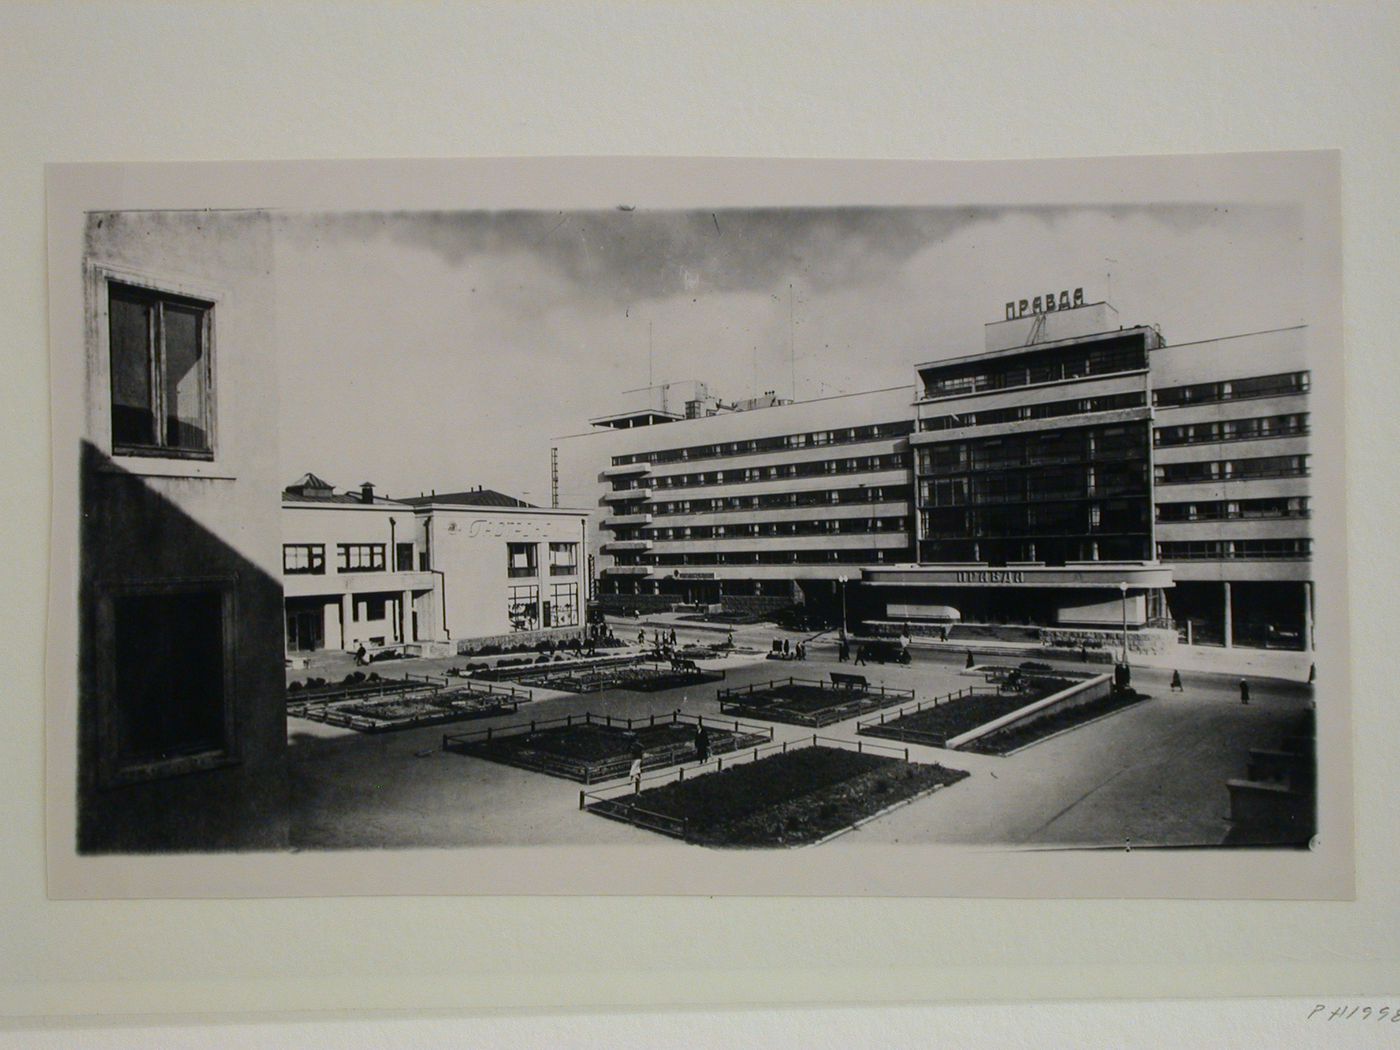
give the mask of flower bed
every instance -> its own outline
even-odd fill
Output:
[[[733,690],[721,690],[717,695],[722,713],[815,727],[821,727],[868,712],[910,701],[914,696],[914,691],[881,687],[838,687],[823,682],[790,678]]]
[[[1086,704],[1053,712],[1027,724],[1010,726],[964,745],[965,750],[986,754],[1004,755],[1027,746],[1051,735],[1136,704],[1151,697],[1130,691],[1122,694],[1112,694]]]
[[[528,695],[518,691],[507,692],[477,688],[425,688],[420,685],[416,691],[405,691],[376,699],[352,699],[293,703],[287,708],[290,716],[369,733],[443,724],[513,712]]]
[[[662,721],[620,719],[615,722],[587,715],[581,718],[569,717],[564,723],[533,728],[531,723],[474,733],[452,734],[444,738],[444,749],[587,783],[627,775],[636,741],[643,749],[643,769],[654,769],[696,759],[697,727],[703,722],[707,732],[710,753],[718,755],[768,742],[772,736],[760,727],[673,715]]]
[[[1077,684],[1075,680],[1054,678],[1034,678],[1026,680],[1028,687],[1015,692],[1003,692],[990,689],[970,689],[931,704],[921,704],[917,709],[897,712],[895,717],[876,723],[861,723],[858,727],[859,734],[943,747],[949,739],[1021,709],[1039,700]]]
[[[776,754],[710,774],[669,783],[640,793],[601,800],[588,807],[591,812],[677,834],[689,841],[714,846],[769,847],[812,843],[895,804],[935,788],[954,783],[968,775],[965,771],[825,746],[811,746]]]
[[[613,688],[641,692],[656,692],[681,687],[701,685],[723,679],[723,673],[717,671],[677,670],[665,665],[628,664],[602,668],[546,672],[538,675],[522,675],[519,680],[523,684],[561,691],[580,693],[591,693]]]

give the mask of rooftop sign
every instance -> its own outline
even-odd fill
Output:
[[[1057,300],[1056,293],[1047,293],[1032,300],[1022,299],[1015,301],[1008,301],[1005,305],[1005,320],[1013,320],[1031,314],[1040,314],[1083,306],[1083,287],[1070,290],[1059,291]]]

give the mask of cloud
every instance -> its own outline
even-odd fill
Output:
[[[704,293],[754,293],[771,291],[792,280],[817,292],[867,287],[892,278],[913,257],[971,226],[1018,214],[1038,217],[1050,227],[1069,217],[1093,211],[1114,218],[1149,216],[1178,231],[1208,224],[1218,212],[1212,205],[1168,205],[1105,208],[1031,207],[752,209],[701,211],[552,211],[326,213],[279,216],[284,230],[299,241],[330,246],[342,238],[363,241],[384,238],[435,253],[452,268],[462,268],[475,258],[519,259],[523,255],[553,271],[564,284],[611,307]]]

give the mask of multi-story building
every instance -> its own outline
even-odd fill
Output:
[[[79,604],[77,839],[83,853],[285,846],[286,736],[276,491],[276,359],[271,226],[265,213],[92,212],[85,217],[83,295],[60,283],[54,302],[55,346],[85,347],[86,412],[80,442],[80,573],[74,582]]]
[[[282,492],[282,574],[287,651],[289,655],[327,649],[353,651],[358,648],[443,640],[447,635],[442,613],[440,577],[429,571],[419,545],[417,517],[413,505],[376,496],[370,483],[363,484],[358,491],[337,493],[330,484],[310,472]]]
[[[558,441],[561,473],[590,487],[598,521],[599,600],[614,607],[700,602],[748,608],[803,602],[831,607],[843,588],[862,619],[906,623],[1020,623],[1085,631],[1175,625],[1190,641],[1311,648],[1305,329],[1295,328],[1172,347],[1154,327],[1122,327],[1111,305],[1064,298],[1060,309],[1008,311],[1007,319],[987,325],[983,351],[917,365],[918,385],[806,402],[727,406],[711,400],[693,403],[685,416],[648,410],[595,419],[595,431]]]
[[[393,500],[377,495],[367,482],[356,491],[340,492],[312,473],[283,491],[283,577],[287,654],[294,655],[322,649],[395,648],[426,654],[456,651],[456,643],[504,636],[577,634],[583,623],[586,594],[583,553],[587,535],[582,511],[540,508],[487,488]]]
[[[601,603],[616,608],[649,608],[674,603],[717,603],[748,610],[774,609],[801,602],[835,607],[842,578],[857,578],[862,567],[911,561],[910,388],[902,387],[799,403],[782,402],[770,397],[735,406],[691,405],[690,416],[658,420],[653,412],[608,417],[591,433],[558,442],[561,477],[597,479],[593,498]]]

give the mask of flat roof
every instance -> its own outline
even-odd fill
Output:
[[[1036,343],[923,362],[915,366],[916,370],[922,373],[925,369],[966,364],[1057,348],[1078,343],[1088,342],[1139,331],[1156,331],[1149,325],[1137,325],[1095,333],[1083,334],[1063,339]]]

